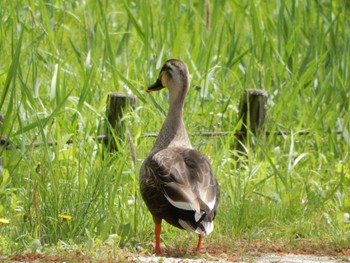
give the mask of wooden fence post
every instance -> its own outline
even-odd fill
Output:
[[[121,140],[125,138],[125,126],[122,120],[123,114],[129,108],[135,109],[136,105],[136,97],[132,95],[116,94],[113,93],[108,95],[108,103],[106,111],[107,117],[110,127],[107,127],[106,131],[107,137],[104,141],[105,145],[109,148],[110,151],[114,151],[118,150],[117,145],[112,133],[111,128],[114,129],[116,137]]]
[[[266,92],[262,90],[252,90],[250,89],[245,91],[240,103],[240,107],[239,120],[241,117],[243,122],[239,133],[237,137],[238,140],[236,148],[237,152],[240,154],[246,155],[246,151],[245,148],[248,147],[247,142],[250,146],[254,145],[251,136],[250,138],[250,133],[255,134],[253,135],[258,136],[262,133],[267,114],[267,101],[268,97]]]

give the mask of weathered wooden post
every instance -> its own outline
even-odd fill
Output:
[[[245,148],[248,147],[247,142],[250,146],[254,146],[250,133],[254,134],[255,136],[259,136],[260,133],[262,133],[267,114],[267,101],[268,97],[266,92],[262,90],[253,90],[249,89],[244,91],[244,94],[241,100],[240,104],[240,108],[239,119],[243,118],[242,119],[242,125],[240,130],[237,136],[238,141],[237,142],[236,149],[239,154],[247,155]]]
[[[109,148],[110,151],[114,151],[118,150],[116,142],[112,131],[113,129],[115,134],[116,138],[121,140],[125,138],[125,127],[124,123],[121,119],[123,118],[123,113],[130,108],[135,109],[136,105],[136,97],[132,95],[116,94],[113,93],[108,95],[108,103],[106,113],[109,125],[107,126],[106,131],[107,138],[104,141],[105,145]]]

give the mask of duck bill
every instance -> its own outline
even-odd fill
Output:
[[[164,88],[164,87],[161,82],[160,78],[158,78],[156,82],[145,89],[146,92],[150,92],[160,90]]]

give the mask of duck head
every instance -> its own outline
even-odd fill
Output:
[[[160,90],[166,87],[169,91],[171,97],[177,97],[184,98],[187,93],[189,85],[189,74],[187,66],[183,61],[175,59],[171,59],[166,61],[161,70],[158,78],[155,83],[149,86],[145,91],[150,92]]]

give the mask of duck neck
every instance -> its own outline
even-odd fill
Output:
[[[192,148],[184,123],[183,118],[184,98],[186,94],[177,98],[173,98],[170,93],[170,105],[169,109],[168,114],[164,122],[157,139],[154,146],[153,151],[158,151],[168,147],[179,147]]]

